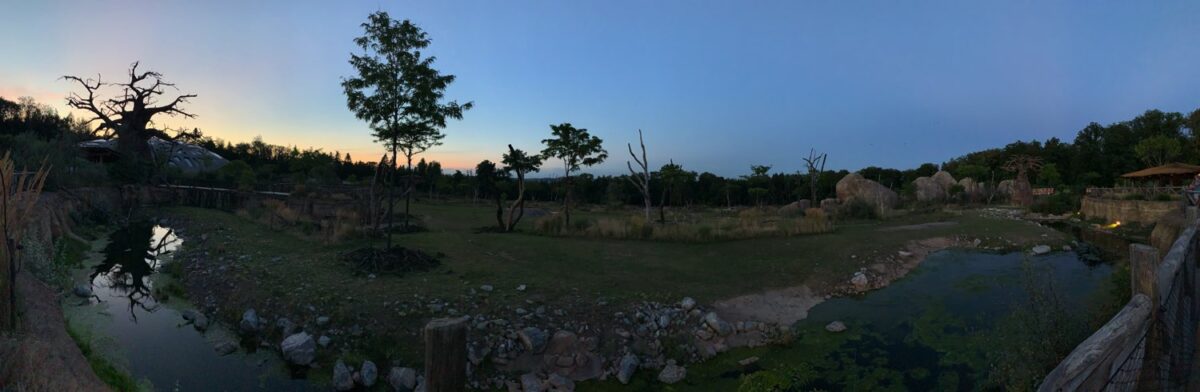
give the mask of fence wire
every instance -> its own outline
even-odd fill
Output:
[[[1196,243],[1192,242],[1188,247],[1181,265],[1172,279],[1165,299],[1160,301],[1150,324],[1136,346],[1127,353],[1123,353],[1124,358],[1117,361],[1118,368],[1113,370],[1104,390],[1111,391],[1200,391],[1200,373],[1197,368],[1197,326],[1200,322],[1200,310],[1197,303]]]

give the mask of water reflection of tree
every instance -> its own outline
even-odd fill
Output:
[[[116,292],[124,293],[128,300],[130,314],[134,321],[137,321],[136,307],[148,312],[154,312],[158,307],[158,303],[153,299],[149,279],[160,265],[159,257],[170,252],[178,240],[170,229],[156,231],[153,224],[132,224],[112,234],[109,244],[104,249],[104,261],[96,266],[90,277],[92,282],[96,283],[98,277],[102,277],[105,286]]]

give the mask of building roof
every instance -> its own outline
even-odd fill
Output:
[[[1176,162],[1140,170],[1121,175],[1122,178],[1137,178],[1159,176],[1171,176],[1192,175],[1200,173],[1200,166],[1180,163]]]
[[[168,164],[188,174],[213,171],[225,165],[229,162],[217,154],[202,147],[185,143],[163,140],[157,137],[152,137],[148,140],[153,156],[157,157],[169,155]],[[98,139],[79,143],[79,147],[86,150],[116,152],[117,139]]]

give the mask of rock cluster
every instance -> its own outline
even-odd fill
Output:
[[[850,173],[837,182],[835,188],[837,196],[840,202],[844,204],[848,202],[857,200],[868,204],[877,209],[877,213],[884,213],[888,210],[895,208],[899,200],[898,195],[890,189],[874,181],[867,179],[856,173]]]

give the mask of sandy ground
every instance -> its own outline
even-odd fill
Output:
[[[21,315],[17,333],[0,339],[0,387],[16,391],[106,391],[110,390],[94,373],[78,347],[66,330],[66,325],[59,304],[57,293],[48,286],[27,273],[23,272],[18,275],[17,288]]]

